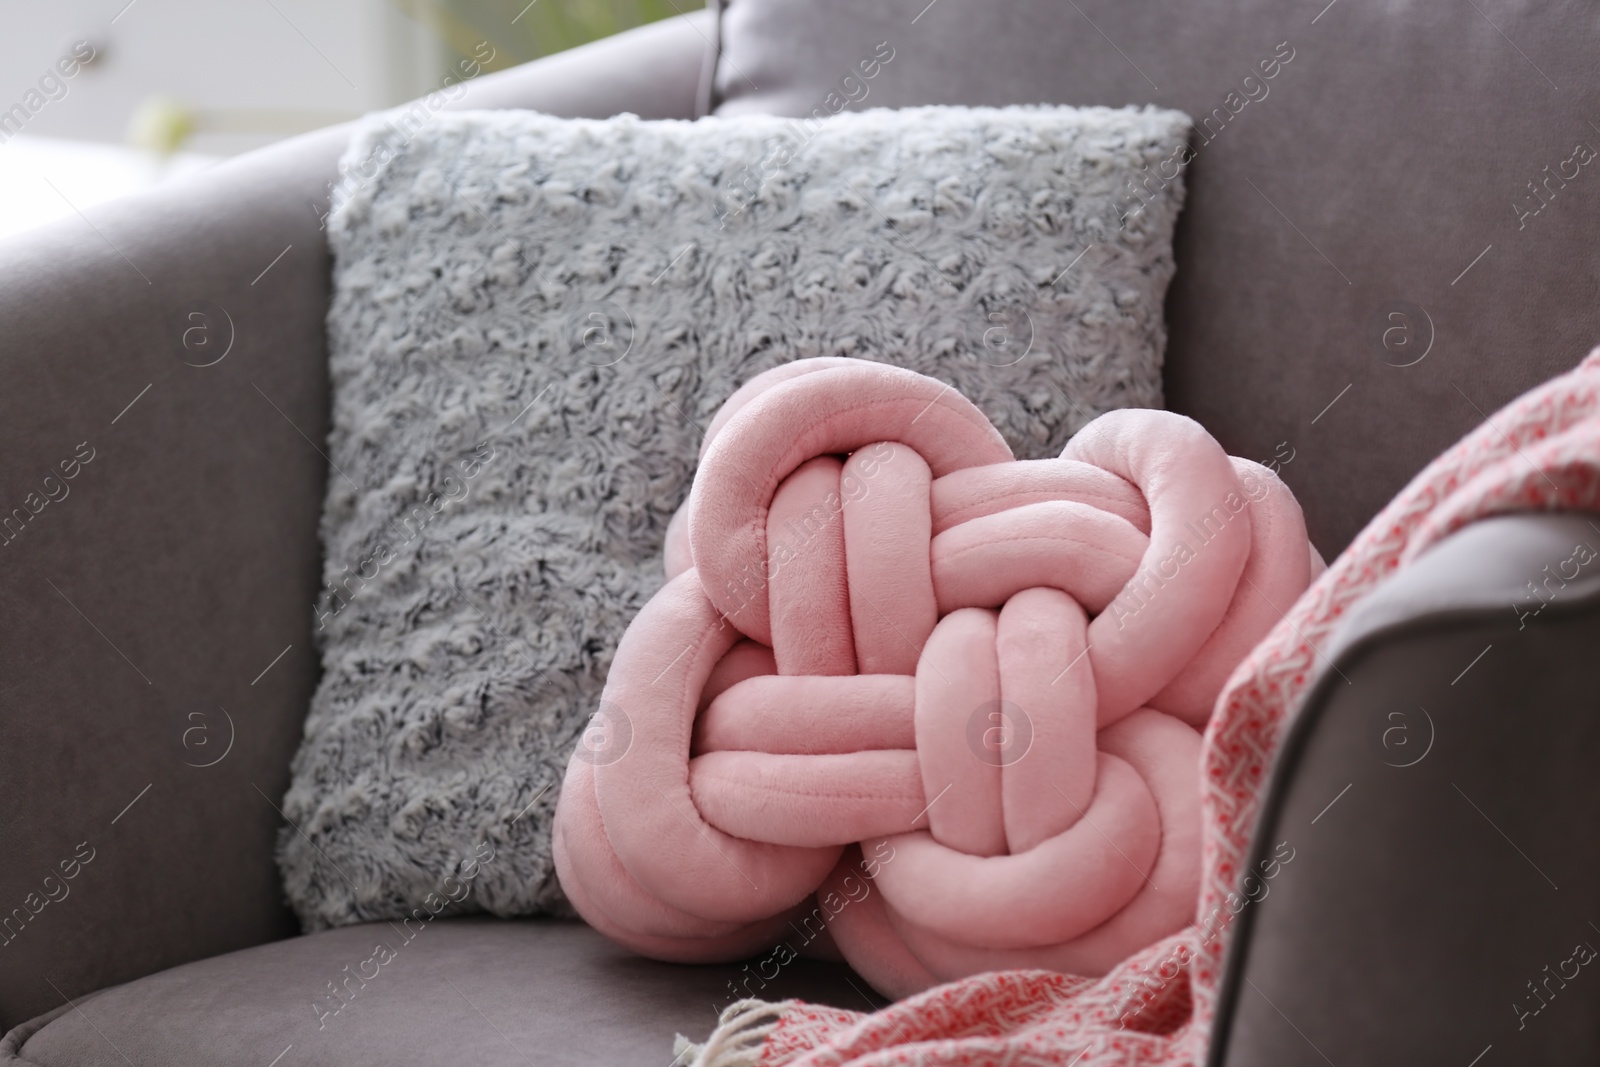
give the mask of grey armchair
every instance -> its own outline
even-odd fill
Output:
[[[579,924],[452,919],[407,942],[375,980],[350,977],[374,951],[369,927],[296,937],[272,858],[280,798],[318,669],[311,642],[328,404],[324,332],[330,269],[319,218],[348,129],[338,126],[244,156],[191,179],[0,243],[0,901],[0,1064],[669,1063],[672,1031],[705,1034],[735,969],[675,967],[632,958]],[[454,107],[530,107],[561,115],[668,117],[938,103],[1164,103],[1197,117],[1197,144],[1169,306],[1168,398],[1238,454],[1276,463],[1305,505],[1314,542],[1329,559],[1424,462],[1513,395],[1573,365],[1600,336],[1600,174],[1549,179],[1577,141],[1600,140],[1592,59],[1600,30],[1589,10],[1523,0],[1437,5],[1208,0],[1194,4],[953,0],[731,0],[717,7],[474,81]],[[1353,783],[1294,866],[1239,928],[1213,1051],[1216,1064],[1469,1062],[1484,1044],[1538,1063],[1600,1055],[1600,982],[1568,991],[1547,1024],[1519,1032],[1503,1003],[1582,932],[1600,868],[1583,832],[1596,812],[1590,649],[1600,627],[1600,594],[1582,587],[1544,624],[1502,641],[1513,593],[1586,526],[1574,517],[1519,516],[1468,528],[1386,589],[1330,657],[1359,684],[1316,692],[1298,721],[1263,816],[1262,843],[1311,821],[1328,796]],[[1415,703],[1434,715],[1439,751],[1406,774],[1382,764],[1382,714]],[[872,995],[842,966],[796,963],[767,994],[869,1008]],[[841,80],[882,41],[896,53],[864,97]],[[1469,685],[1451,686],[1446,666],[1485,643],[1497,645]],[[1537,860],[1538,874],[1504,861],[1511,840]],[[351,1011],[317,1011],[330,989],[343,989]]]

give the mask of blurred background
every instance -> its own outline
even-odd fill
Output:
[[[0,236],[52,220],[274,141],[397,104],[437,88],[463,58],[480,63],[485,74],[703,5],[703,0],[106,0],[0,0]]]

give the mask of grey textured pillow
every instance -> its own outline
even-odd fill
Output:
[[[336,263],[329,332],[334,399],[324,536],[326,592],[316,608],[324,668],[294,765],[279,856],[290,900],[307,929],[401,916],[423,907],[519,914],[564,908],[550,859],[549,822],[567,757],[598,696],[620,633],[660,583],[663,530],[687,491],[704,425],[735,387],[766,368],[801,356],[846,355],[883,360],[942,378],[977,402],[1023,458],[1053,455],[1082,423],[1115,406],[1159,406],[1163,295],[1173,271],[1171,234],[1183,187],[1155,175],[1185,140],[1187,118],[1163,109],[928,108],[850,113],[811,123],[761,117],[675,122],[561,120],[519,112],[443,114],[409,136],[382,115],[368,120],[349,151],[328,229]]]

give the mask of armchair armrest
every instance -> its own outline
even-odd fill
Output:
[[[1594,515],[1541,513],[1490,518],[1460,530],[1372,593],[1325,650],[1327,666],[1286,735],[1264,803],[1249,863],[1260,864],[1283,842],[1295,855],[1238,915],[1219,1001],[1211,1065],[1474,1063],[1492,1047],[1488,1062],[1591,1062],[1600,1057],[1600,977],[1586,968],[1600,945],[1600,850],[1592,842],[1600,816],[1600,715],[1596,714],[1596,666],[1600,640],[1600,523]]]
[[[105,985],[293,932],[273,858],[281,797],[319,667],[311,643],[328,406],[324,326],[330,269],[318,211],[350,131],[346,125],[317,132],[218,165],[203,174],[1,242],[0,249],[0,665],[0,1030]],[[453,107],[533,106],[563,115],[694,117],[711,30],[704,14],[654,25],[472,82]]]

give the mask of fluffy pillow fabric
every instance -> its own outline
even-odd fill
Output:
[[[675,122],[564,120],[523,112],[443,114],[419,130],[369,118],[349,149],[328,226],[335,264],[329,335],[333,401],[323,597],[315,609],[324,667],[292,773],[279,856],[290,900],[307,930],[447,908],[510,915],[566,910],[551,862],[550,822],[566,759],[595,705],[625,625],[661,585],[663,533],[689,488],[699,445],[714,411],[745,380],[801,356],[862,356],[932,375],[972,398],[1021,459],[1057,455],[1074,430],[1113,407],[1159,407],[1163,295],[1173,271],[1171,237],[1183,187],[1152,169],[1183,143],[1189,121],[1176,111],[1046,108],[876,110],[811,122],[761,117]]]

